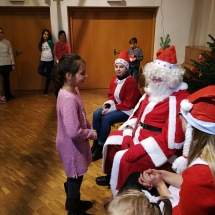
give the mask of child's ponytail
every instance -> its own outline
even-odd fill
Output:
[[[64,83],[64,79],[65,80],[63,76],[62,78],[62,73],[61,69],[60,64],[57,64],[54,68],[54,80],[53,78],[54,86],[54,94],[57,99],[60,88],[61,89]]]
[[[163,202],[164,204],[163,210],[162,214],[165,215],[172,215],[172,205],[169,199],[167,198],[169,197],[161,196],[159,197],[159,201]]]

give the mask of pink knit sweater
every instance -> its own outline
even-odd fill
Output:
[[[91,125],[86,118],[85,110],[79,93],[76,95],[66,90],[62,89],[59,92],[57,102],[57,114],[58,120],[57,131],[56,144],[57,150],[61,159],[63,163],[64,169],[67,177],[73,178],[79,176],[81,176],[85,174],[91,161],[91,154],[89,142],[89,138],[93,137],[93,133],[91,129]]]

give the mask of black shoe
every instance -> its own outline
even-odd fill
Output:
[[[105,175],[107,176],[101,176],[96,178],[96,184],[100,186],[109,186],[110,182],[110,175]]]
[[[96,148],[97,148],[98,142],[99,141],[95,140],[93,142],[93,146],[91,148],[91,153],[93,154]]]
[[[48,90],[44,90],[44,95],[47,96],[48,96]]]
[[[92,161],[96,161],[102,158],[103,145],[100,145],[98,144],[92,155]]]
[[[86,211],[91,208],[93,207],[93,205],[91,201],[86,201],[80,200],[80,208],[82,211]]]
[[[15,99],[15,96],[11,95],[10,94],[10,99]]]
[[[68,215],[91,215],[87,213],[82,210],[81,206],[80,195],[79,197],[75,199],[67,198],[68,205],[69,207],[68,211]]]

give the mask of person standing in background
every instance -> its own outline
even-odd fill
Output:
[[[138,85],[138,76],[140,64],[140,60],[141,61],[143,60],[143,56],[142,49],[137,46],[137,39],[134,37],[129,40],[130,48],[128,52],[130,62],[129,67],[129,72],[131,76],[132,76],[134,72],[134,78],[136,81]]]
[[[54,55],[53,53],[54,45],[50,31],[46,29],[43,29],[41,39],[38,45],[38,47],[41,52],[41,56],[40,63],[38,69],[38,73],[43,76],[46,77],[46,82],[44,91],[44,95],[47,96],[48,94],[48,90],[52,76],[52,71],[54,64]],[[44,71],[46,68],[46,72]]]
[[[71,54],[71,47],[69,43],[67,41],[66,35],[65,31],[61,30],[60,30],[58,34],[58,38],[59,40],[56,44],[55,42],[54,48],[54,52],[55,62],[58,63],[60,59],[61,59],[64,54]]]
[[[0,74],[2,75],[3,79],[4,90],[6,101],[8,101],[15,98],[11,93],[10,88],[10,79],[9,81],[10,72],[15,69],[15,63],[14,59],[10,42],[8,40],[4,39],[3,29],[0,27]]]

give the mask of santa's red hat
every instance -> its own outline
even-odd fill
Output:
[[[186,128],[185,139],[185,141],[183,149],[183,157],[179,157],[173,164],[173,168],[179,173],[181,173],[186,167],[186,159],[188,156],[192,139],[192,127],[194,127],[201,131],[205,132],[206,133],[215,135],[215,85],[212,85],[199,90],[194,93],[190,95],[185,99],[181,101],[181,113],[187,122],[188,124]],[[182,160],[184,160],[184,164],[183,162]]]
[[[115,64],[120,63],[124,65],[128,70],[129,66],[129,59],[128,52],[126,49],[125,51],[121,51],[118,57],[115,61]]]
[[[165,50],[161,48],[157,51],[156,55],[157,57],[154,61],[155,64],[160,67],[170,69],[170,70],[175,69],[178,67],[177,62],[175,46],[171,46],[166,49]]]

